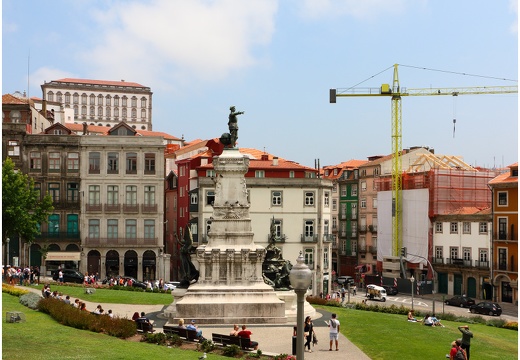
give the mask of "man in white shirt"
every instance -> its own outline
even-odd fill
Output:
[[[328,321],[330,340],[330,344],[329,351],[333,351],[332,350],[333,341],[335,341],[336,351],[340,350],[339,349],[338,344],[338,335],[340,331],[340,322],[336,318],[337,314],[333,313],[329,322]]]

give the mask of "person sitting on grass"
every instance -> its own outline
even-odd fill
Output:
[[[435,314],[432,314],[431,319],[433,323],[433,326],[438,326],[445,327],[442,323],[441,325],[440,319],[436,318]]]
[[[414,316],[414,310],[410,310],[408,313],[408,315],[407,320],[411,322],[417,322],[417,320]]]
[[[429,314],[427,314],[426,316],[425,314],[424,321],[424,325],[429,326],[434,326],[433,323],[433,322]]]

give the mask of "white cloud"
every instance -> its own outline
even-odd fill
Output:
[[[343,16],[347,15],[360,19],[373,19],[383,14],[387,15],[399,12],[403,9],[405,0],[395,0],[391,1],[385,0],[304,0],[298,2],[301,6],[301,15],[306,18],[314,19]]]
[[[511,32],[517,34],[518,32],[518,1],[516,0],[510,0],[509,3],[510,10],[514,13],[516,17],[515,21],[511,24],[510,28]]]
[[[99,27],[95,33],[98,45],[81,55],[84,62],[95,65],[96,73],[102,76],[131,79],[125,74],[131,74],[132,81],[139,81],[136,74],[145,79],[156,78],[155,88],[161,81],[165,87],[170,81],[214,80],[224,79],[230,72],[254,66],[263,60],[256,55],[256,50],[269,44],[273,36],[275,28],[274,19],[278,5],[276,0],[257,0],[253,1],[227,0],[206,1],[202,0],[183,1],[179,0],[156,0],[148,3],[134,2],[114,3],[112,8],[102,13],[95,14]]]
[[[65,78],[71,78],[78,77],[70,73],[60,70],[47,67],[40,67],[30,74],[30,79],[31,89],[37,87],[38,89],[35,93],[41,94],[41,90],[40,85],[50,81]],[[31,97],[33,94],[31,91]]]
[[[5,33],[10,33],[15,32],[18,30],[18,26],[16,23],[7,21],[3,21],[2,26],[2,31]]]

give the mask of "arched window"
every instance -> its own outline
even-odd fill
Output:
[[[98,105],[101,106],[103,105],[103,95],[99,94],[98,97]]]
[[[112,97],[109,95],[107,95],[105,99],[106,103],[106,106],[111,106],[111,101]]]
[[[132,119],[134,119],[135,120],[137,116],[137,111],[134,107],[133,109],[132,107],[131,114]]]
[[[98,108],[98,117],[102,117],[103,115],[103,108],[104,107],[100,106]]]
[[[111,109],[108,105],[106,108],[106,115],[107,119],[110,119],[111,115]]]
[[[90,108],[90,116],[95,116],[95,108],[96,107],[92,106]]]
[[[84,92],[81,96],[81,101],[82,105],[86,105],[87,103],[87,96]]]
[[[79,102],[79,95],[78,93],[74,93],[73,96],[73,102],[74,104],[78,104]]]
[[[146,97],[142,97],[141,100],[141,106],[142,108],[146,108],[147,101]]]
[[[131,106],[133,107],[137,107],[137,97],[135,96],[134,95],[131,99]]]
[[[125,119],[126,119],[127,115],[127,110],[128,109],[124,108],[122,110],[122,118]]]
[[[50,90],[47,94],[47,100],[50,101],[54,101],[54,93],[51,91]]]
[[[91,94],[90,97],[90,105],[95,105],[95,101],[96,97],[94,94]]]
[[[146,118],[146,109],[141,109],[141,119],[145,120]]]
[[[61,92],[57,92],[57,102],[60,102],[61,103],[63,99],[62,97],[62,93]]]

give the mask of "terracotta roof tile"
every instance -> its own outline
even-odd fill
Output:
[[[445,215],[469,215],[480,214],[482,215],[491,214],[491,208],[489,207],[482,208],[478,207],[461,207],[459,208],[454,210],[446,213]]]
[[[14,96],[10,94],[4,94],[6,95],[2,95],[2,104],[16,104],[25,105],[29,103],[28,99],[22,99]]]
[[[53,80],[53,82],[74,83],[97,85],[123,86],[132,87],[147,87],[140,84],[134,82],[120,81],[95,80],[87,79],[66,78],[62,78],[64,79]]]
[[[514,164],[509,165],[507,170],[490,181],[489,182],[490,185],[502,184],[511,183],[518,183],[518,176],[511,176],[511,170],[513,169],[517,169],[518,167],[518,163],[514,163]]]
[[[170,140],[181,140],[176,137],[163,132],[159,132],[144,130],[138,130],[134,129],[139,135],[144,136],[159,136],[165,139]],[[98,134],[107,135],[109,130],[113,128],[109,127],[95,125],[87,125],[87,129],[90,133],[94,133]],[[83,124],[66,123],[65,126],[69,129],[75,132],[81,136],[83,132]]]

